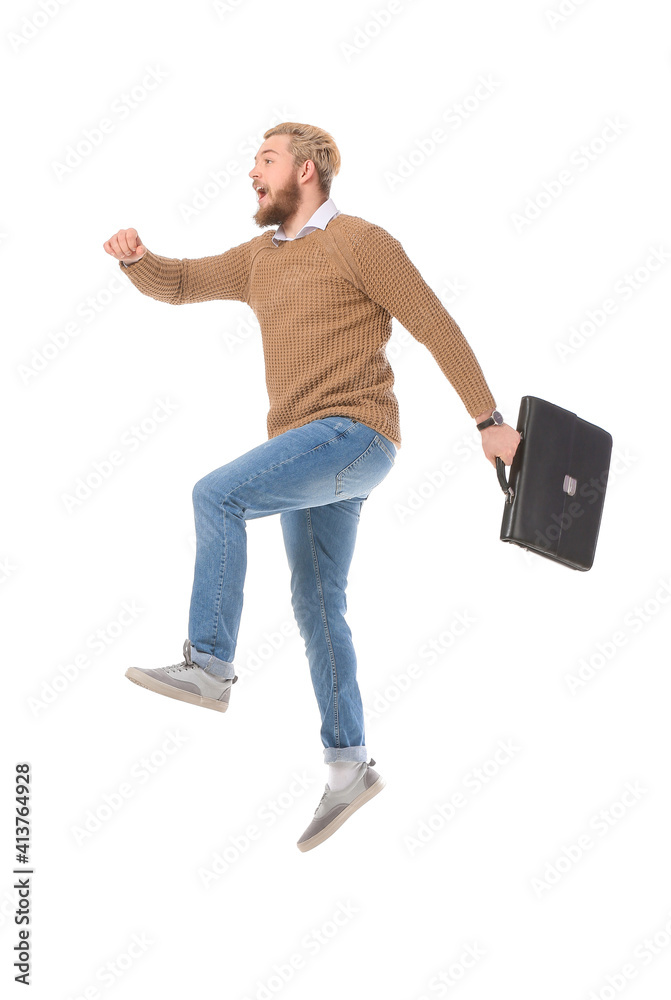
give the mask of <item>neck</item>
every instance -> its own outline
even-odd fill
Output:
[[[309,220],[317,209],[329,199],[322,194],[319,194],[314,198],[307,200],[291,215],[286,218],[282,223],[285,235],[290,239],[295,238],[297,234]]]

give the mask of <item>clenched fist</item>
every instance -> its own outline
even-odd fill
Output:
[[[138,235],[137,230],[133,228],[122,229],[103,244],[105,251],[118,260],[122,260],[126,263],[133,263],[138,261],[145,253],[147,248],[142,243]]]
[[[482,446],[486,457],[496,468],[496,456],[500,457],[506,466],[510,466],[521,439],[520,433],[514,428],[505,423],[488,427],[481,431]]]

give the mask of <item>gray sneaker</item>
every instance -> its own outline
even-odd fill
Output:
[[[191,641],[186,639],[183,648],[184,659],[180,664],[154,669],[147,669],[132,667],[127,670],[125,676],[138,685],[160,694],[224,713],[228,708],[232,684],[238,680],[237,676],[226,679],[218,677],[205,671],[193,662],[191,654]]]
[[[385,787],[384,779],[371,767],[376,763],[372,758],[369,763],[363,762],[351,784],[339,791],[333,791],[327,783],[313,819],[297,843],[298,848],[304,852],[316,847],[329,837],[358,809]]]

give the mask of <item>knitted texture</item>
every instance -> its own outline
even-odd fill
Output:
[[[353,215],[340,214],[330,221],[325,230],[318,229],[298,239],[272,244],[273,229],[218,255],[195,259],[164,258],[149,250],[133,265],[118,264],[139,291],[160,301],[177,305],[224,298],[246,302],[258,317],[262,336],[269,407],[267,426],[269,439],[312,420],[339,414],[359,420],[401,446],[399,407],[393,390],[394,374],[385,353],[394,317],[431,353],[472,417],[496,406],[478,363],[461,330],[407,256],[400,242],[379,226]]]

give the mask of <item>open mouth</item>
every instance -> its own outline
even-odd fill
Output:
[[[264,198],[265,198],[267,193],[265,189],[260,187],[258,188],[257,189],[257,196],[260,203]]]

